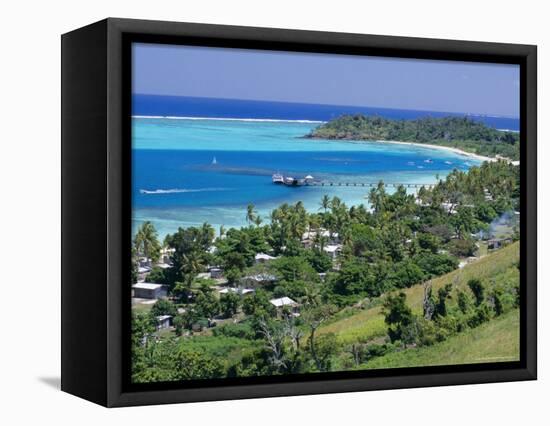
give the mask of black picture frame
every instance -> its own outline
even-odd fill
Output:
[[[537,324],[537,231],[536,227],[537,125],[537,46],[525,45],[398,37],[122,19],[110,18],[62,35],[62,390],[108,407],[372,390],[527,380],[536,380]],[[309,52],[518,64],[520,68],[521,210],[520,274],[521,278],[520,335],[520,362],[409,368],[254,378],[227,379],[136,385],[129,382],[130,277],[130,148],[131,66],[130,43],[146,42]]]

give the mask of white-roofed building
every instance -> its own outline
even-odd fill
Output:
[[[138,274],[145,274],[151,271],[151,269],[152,268],[148,267],[139,266],[138,269]]]
[[[334,260],[342,250],[342,245],[340,244],[330,244],[325,246],[324,246],[323,250]]]
[[[220,290],[219,293],[222,294],[234,293],[238,294],[243,295],[249,294],[255,292],[255,290],[250,288],[241,288],[231,287],[227,287]]]
[[[137,283],[132,286],[133,293],[133,297],[137,298],[150,299],[157,299],[168,296],[167,295],[166,287],[162,284],[142,282],[143,283]]]
[[[270,261],[276,259],[276,257],[263,253],[259,253],[255,255],[255,262],[258,263],[265,263]]]
[[[276,308],[278,312],[282,311],[284,308],[288,308],[292,313],[293,315],[298,316],[299,314],[299,305],[297,302],[290,298],[285,296],[285,297],[278,298],[274,299],[271,299],[270,302]]]
[[[172,267],[172,265],[167,263],[160,263],[154,266],[157,267],[161,269],[168,269]]]
[[[332,233],[328,230],[321,228],[317,229],[308,231],[302,234],[301,242],[305,248],[310,248],[315,244],[318,237],[322,237],[326,239],[329,244],[336,244],[340,243],[339,233],[334,232]]]

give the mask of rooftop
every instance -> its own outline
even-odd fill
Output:
[[[173,317],[170,315],[160,315],[162,316],[158,316],[155,318],[159,321],[164,321]]]
[[[144,283],[137,283],[132,286],[132,288],[136,289],[155,290],[161,288],[162,288],[163,285],[162,284],[150,283],[142,282]]]
[[[277,258],[264,253],[259,253],[255,255],[255,260],[272,260]]]
[[[343,247],[340,245],[326,245],[323,250],[329,253],[333,253],[341,249]]]
[[[220,294],[226,294],[230,292],[240,294],[247,294],[255,291],[254,290],[254,289],[245,288],[241,289],[233,287],[227,287],[229,288],[225,288],[219,291]]]
[[[277,277],[271,274],[257,274],[255,275],[251,275],[243,277],[241,280],[252,280],[258,282],[276,281]]]
[[[273,305],[277,307],[290,306],[296,306],[299,304],[290,298],[285,296],[285,297],[275,299],[271,299],[270,302]]]

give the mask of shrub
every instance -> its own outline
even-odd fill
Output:
[[[176,307],[170,300],[166,299],[159,299],[151,308],[150,314],[155,317],[163,315],[169,315],[174,316],[177,312]]]
[[[164,269],[154,266],[147,276],[147,281],[152,283],[165,284],[169,284],[168,275]]]
[[[395,296],[389,296],[384,303],[384,309],[385,321],[388,326],[388,334],[392,342],[401,341],[404,343],[413,343],[416,339],[416,324],[411,310],[406,303],[406,296],[403,292]]]
[[[458,263],[457,259],[451,256],[444,254],[420,253],[413,258],[416,264],[429,276],[437,276],[445,274],[454,270],[458,267]]]
[[[226,294],[221,295],[219,303],[221,312],[225,318],[229,318],[236,314],[241,304],[241,299],[239,295],[231,292]]]
[[[448,245],[449,252],[455,256],[460,257],[468,257],[474,255],[477,247],[474,241],[470,239],[453,239]]]
[[[467,323],[471,328],[475,328],[485,322],[489,321],[490,317],[490,309],[487,304],[483,302],[483,303],[476,307],[474,314],[468,319]]]
[[[236,324],[224,324],[217,327],[213,329],[213,335],[217,337],[219,336],[232,337],[253,340],[255,337],[255,332],[249,323],[238,323]]]
[[[485,297],[485,291],[483,283],[478,279],[470,279],[467,284],[470,289],[474,295],[475,299],[476,306],[478,306],[484,301]]]

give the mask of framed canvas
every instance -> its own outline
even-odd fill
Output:
[[[106,406],[120,406],[524,380],[536,379],[536,46],[133,20],[111,18],[62,35],[62,390]]]

